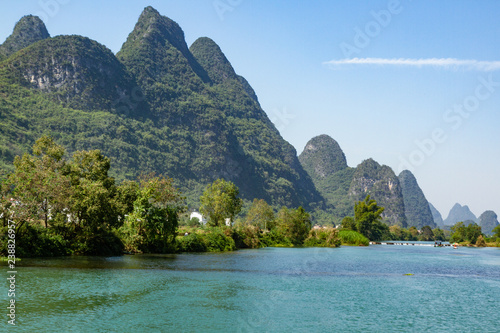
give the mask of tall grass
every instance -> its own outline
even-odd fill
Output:
[[[349,230],[342,230],[339,232],[339,236],[342,245],[368,246],[369,244],[369,240],[363,235],[355,231]]]

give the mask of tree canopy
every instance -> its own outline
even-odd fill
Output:
[[[230,219],[230,221],[234,221],[234,217],[239,213],[242,207],[242,200],[238,197],[239,193],[238,187],[232,182],[222,179],[218,179],[206,187],[200,199],[201,203],[200,212],[209,217],[208,223],[213,226],[220,226],[224,224],[226,218]]]

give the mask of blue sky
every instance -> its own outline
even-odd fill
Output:
[[[116,53],[131,31],[144,7],[150,5],[180,24],[185,33],[188,46],[200,36],[208,36],[218,43],[238,73],[246,77],[257,93],[262,106],[281,133],[300,153],[309,139],[320,134],[328,134],[339,142],[346,155],[349,165],[354,167],[365,159],[372,157],[381,164],[389,165],[398,173],[403,168],[411,168],[428,200],[436,206],[445,218],[454,203],[467,204],[477,216],[486,210],[500,211],[500,200],[497,194],[500,184],[500,133],[498,129],[500,124],[500,24],[498,20],[500,1],[486,0],[479,2],[458,0],[434,1],[393,0],[389,1],[195,0],[149,1],[3,0],[0,15],[0,43],[11,33],[15,23],[25,14],[38,15],[44,20],[51,35],[76,34],[87,36],[105,45]]]

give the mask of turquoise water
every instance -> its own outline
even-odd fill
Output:
[[[305,248],[301,249],[273,248],[214,254],[192,254],[153,256],[144,255],[107,258],[84,257],[37,260],[24,259],[17,275],[17,331],[32,332],[290,332],[500,332],[500,249],[444,248],[378,245],[367,247],[344,247],[336,249]],[[2,293],[4,305],[8,302],[6,293]],[[6,318],[0,328],[8,326]]]

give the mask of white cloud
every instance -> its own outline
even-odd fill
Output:
[[[398,58],[391,59],[379,58],[353,58],[349,59],[333,60],[322,63],[325,65],[329,65],[332,69],[339,69],[351,65],[368,65],[391,66],[402,66],[421,67],[428,66],[456,70],[460,69],[464,70],[493,71],[500,70],[500,61],[488,61],[468,60],[464,60],[452,58],[436,58],[420,59]]]

